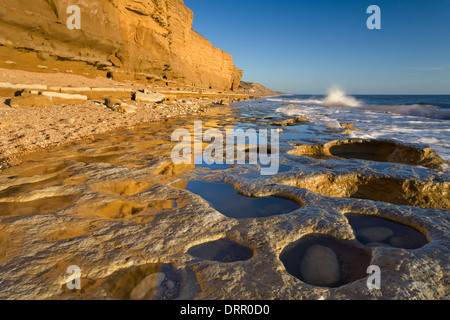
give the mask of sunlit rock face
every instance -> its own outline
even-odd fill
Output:
[[[207,40],[192,29],[193,13],[184,4],[182,0],[171,0],[167,1],[153,0],[140,1],[122,0],[109,1],[105,0],[84,1],[54,0],[6,0],[0,8],[0,66],[7,68],[12,66],[29,71],[46,72],[68,72],[93,77],[100,76],[111,77],[117,80],[135,80],[167,86],[183,85],[224,90],[237,90],[243,72],[234,66],[232,56],[215,47]],[[67,21],[73,14],[67,11],[70,5],[77,5],[81,10],[81,28],[72,30],[67,27]]]

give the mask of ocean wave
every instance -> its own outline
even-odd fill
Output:
[[[427,118],[445,120],[450,120],[450,109],[444,109],[436,106],[430,105],[412,104],[414,105],[389,105],[369,106],[365,106],[362,108],[375,111],[386,112],[406,116],[411,116]]]
[[[360,101],[353,97],[349,96],[347,96],[345,92],[337,87],[333,87],[335,88],[330,89],[328,94],[325,98],[323,102],[325,106],[334,107],[359,107],[363,104]]]
[[[319,105],[323,105],[323,100],[313,99],[300,99],[296,98],[292,99],[285,99],[269,98],[271,99],[266,99],[267,101],[274,102],[290,103],[299,104],[313,105],[315,104]]]
[[[287,101],[281,98],[266,98],[266,101],[273,102],[284,102]]]
[[[291,101],[293,101],[293,103],[307,104],[316,104],[321,105],[325,102],[323,100],[313,99],[296,99]]]
[[[313,96],[309,97],[302,97],[288,96],[281,98],[273,98],[267,99],[268,101],[284,103],[295,103],[297,108],[299,106],[310,107],[333,107],[338,113],[340,108],[355,110],[361,109],[368,112],[373,111],[374,117],[378,117],[377,112],[389,113],[393,114],[394,119],[396,115],[405,116],[409,116],[443,120],[450,120],[450,108],[441,107],[430,103],[426,104],[423,102],[399,104],[375,104],[377,103],[368,104],[351,96],[348,96],[342,89],[335,87],[330,89],[328,95],[323,98],[317,98]],[[289,107],[280,111],[288,115],[295,115],[296,111],[290,111]]]
[[[362,105],[362,103],[353,97],[349,96],[342,90],[336,87],[330,89],[328,94],[324,99],[312,97],[305,99],[289,97],[281,98],[270,98],[266,100],[268,101],[275,102],[292,103],[310,105],[318,105],[332,107],[358,107]]]

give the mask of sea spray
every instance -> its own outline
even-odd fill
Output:
[[[361,106],[361,102],[356,99],[353,97],[347,96],[344,91],[339,88],[335,87],[334,87],[330,89],[328,94],[325,98],[323,102],[324,106],[337,107],[357,107]]]
[[[356,130],[347,131],[349,138],[360,139],[392,139],[410,143],[428,144],[431,149],[439,154],[446,160],[450,160],[449,128],[450,112],[450,95],[359,95],[354,97],[360,102],[360,107],[329,107],[324,105],[325,96],[315,95],[292,95],[280,98],[280,102],[272,102],[275,113],[289,118],[307,116],[310,122],[296,130],[310,130],[313,125],[323,126],[328,128],[335,122],[340,124],[353,123]],[[302,102],[316,99],[323,102],[307,104]],[[308,138],[294,143],[310,143]],[[290,107],[287,103],[296,103],[296,107]],[[444,168],[443,172],[450,172],[448,168]],[[281,135],[281,140],[285,139],[285,135]],[[336,135],[328,139],[338,138]]]

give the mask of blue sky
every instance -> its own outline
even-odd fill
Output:
[[[185,4],[194,12],[194,29],[209,40],[212,44],[233,55],[235,65],[244,71],[243,80],[260,83],[272,89],[290,93],[317,94],[326,93],[331,86],[338,86],[352,94],[450,94],[450,0],[372,0],[299,0],[295,1],[281,0],[185,0]],[[366,11],[370,5],[378,5],[381,10],[381,30],[369,30],[365,24],[369,16]]]

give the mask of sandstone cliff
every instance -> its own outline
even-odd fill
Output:
[[[232,56],[215,47],[192,29],[193,13],[184,5],[183,0],[9,0],[0,0],[0,67],[43,72],[62,72],[78,74],[90,77],[100,76],[111,77],[117,80],[136,80],[142,82],[168,86],[190,86],[223,90],[236,90],[243,72],[234,66]],[[68,30],[67,21],[72,14],[67,10],[70,5],[77,5],[81,10],[81,29]]]

